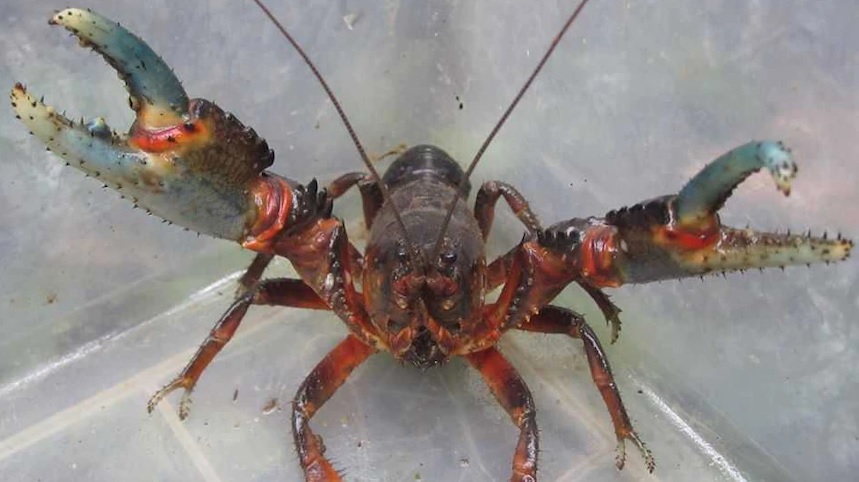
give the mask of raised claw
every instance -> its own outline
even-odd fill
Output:
[[[81,45],[89,47],[100,54],[116,70],[125,83],[130,95],[131,106],[145,124],[152,127],[162,127],[174,125],[181,121],[188,111],[189,100],[179,80],[168,66],[145,42],[117,23],[88,10],[70,8],[56,13],[48,24],[62,26],[79,38]]]
[[[796,176],[798,168],[789,150],[781,142],[765,141],[752,141],[726,153],[710,163],[688,182],[681,190],[674,202],[674,209],[677,223],[682,226],[692,226],[707,219],[718,211],[736,187],[751,174],[763,168],[767,168],[776,183],[777,189],[786,195],[790,194],[791,182]]]
[[[244,242],[262,232],[286,224],[292,204],[291,190],[297,183],[263,172],[273,161],[273,153],[264,140],[230,114],[205,99],[189,100],[179,81],[164,62],[140,39],[118,24],[87,10],[67,9],[55,14],[49,23],[63,26],[80,39],[82,44],[101,54],[126,83],[136,118],[127,135],[113,133],[101,117],[88,122],[75,122],[58,113],[31,94],[19,83],[10,92],[13,108],[32,133],[71,165],[102,181],[153,214],[192,230],[217,237]]]
[[[678,195],[664,196],[609,212],[604,218],[571,219],[551,226],[537,237],[538,243],[556,256],[567,277],[572,280],[580,280],[597,288],[738,270],[839,261],[848,258],[854,242],[839,235],[834,239],[807,234],[771,233],[722,226],[717,213],[737,185],[756,170],[767,168],[775,180],[779,190],[786,194],[790,193],[790,183],[797,173],[797,167],[788,150],[780,143],[765,141],[745,144],[716,159],[685,185]]]

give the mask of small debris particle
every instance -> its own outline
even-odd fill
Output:
[[[460,467],[464,468],[468,467],[470,463],[468,458],[463,458],[459,460]]]
[[[238,397],[239,391],[236,387],[236,389],[234,389],[232,400],[233,402],[237,402],[236,401]]]
[[[361,15],[359,12],[353,12],[343,16],[343,20],[349,30],[353,30],[356,22],[360,19]]]
[[[45,300],[47,305],[48,304],[53,304],[57,299],[57,294],[52,292],[52,293],[47,294]]]
[[[276,398],[272,398],[263,406],[262,411],[263,415],[268,415],[275,411],[278,407],[278,399]]]

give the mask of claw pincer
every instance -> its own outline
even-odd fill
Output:
[[[581,279],[594,287],[614,287],[629,283],[637,283],[747,269],[839,261],[849,257],[853,242],[840,236],[834,238],[761,232],[749,229],[738,229],[722,226],[717,213],[736,187],[751,174],[766,167],[780,191],[789,196],[791,180],[796,176],[797,167],[789,150],[780,143],[764,141],[747,143],[721,156],[709,164],[690,180],[677,195],[663,196],[609,212],[604,218],[571,219],[554,225],[541,234],[539,242],[550,251],[573,260],[565,269],[570,277]]]
[[[86,46],[101,54],[125,82],[136,118],[127,135],[114,133],[100,117],[87,122],[74,122],[28,93],[22,84],[16,84],[10,95],[17,115],[37,137],[69,164],[100,180],[154,215],[200,233],[240,242],[252,249],[265,250],[270,248],[268,233],[287,224],[298,210],[293,193],[298,183],[263,171],[273,163],[274,156],[264,139],[213,103],[204,99],[189,99],[180,82],[160,57],[143,41],[117,23],[87,10],[67,9],[54,15],[49,24],[64,26]]]

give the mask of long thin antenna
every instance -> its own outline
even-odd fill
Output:
[[[339,101],[305,51],[261,0],[252,0],[271,21],[292,46],[312,72],[320,84],[332,103],[343,123],[364,164],[375,179],[381,191],[384,201],[390,205],[407,244],[411,247],[409,257],[413,256],[412,251],[416,251],[416,247],[410,240],[404,223],[398,211],[392,201],[387,187],[367,155],[351,123],[345,113]],[[424,256],[423,251],[418,251]],[[417,264],[413,258],[413,264]]]
[[[455,206],[460,197],[460,192],[464,187],[489,145],[505,123],[512,112],[531,85],[548,60],[562,38],[589,0],[582,0],[578,7],[574,10],[552,42],[534,70],[505,111],[477,152],[474,158],[469,165],[449,207],[438,238],[430,259],[435,259],[438,255],[442,246],[445,233],[453,214]]]

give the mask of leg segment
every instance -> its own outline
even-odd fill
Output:
[[[617,448],[616,464],[619,470],[623,468],[626,456],[625,447],[625,440],[629,440],[637,446],[643,458],[648,471],[652,472],[656,466],[652,455],[641,440],[633,428],[626,411],[615,383],[607,357],[597,337],[582,316],[570,310],[550,305],[545,307],[527,323],[520,325],[519,329],[533,332],[566,334],[582,340],[588,360],[593,379],[602,396],[612,419],[618,443]]]
[[[617,341],[621,327],[621,322],[619,315],[622,310],[610,300],[609,296],[601,290],[584,282],[579,282],[579,285],[584,289],[597,305],[601,311],[607,323],[611,328],[611,338],[610,342],[613,344]]]
[[[190,396],[196,383],[206,368],[220,351],[230,340],[238,328],[252,301],[252,294],[245,294],[234,302],[212,329],[206,339],[188,364],[178,376],[162,388],[151,397],[147,405],[147,410],[151,413],[159,402],[167,395],[178,388],[183,388],[184,392],[179,407],[179,417],[183,420],[188,416],[191,400]]]
[[[538,432],[536,422],[536,414],[531,393],[523,380],[513,367],[495,347],[466,355],[469,363],[479,371],[492,393],[508,414],[513,422],[520,430],[519,440],[513,457],[511,482],[536,481],[538,450]]]
[[[487,270],[487,282],[486,291],[489,292],[502,285],[507,279],[508,274],[515,260],[519,246],[515,246],[515,247],[503,255],[497,258],[488,265]]]
[[[264,271],[275,256],[269,253],[258,253],[238,282],[238,287],[236,291],[236,299],[249,292],[253,291],[257,286]]]
[[[189,413],[192,392],[201,375],[216,356],[233,337],[251,304],[287,306],[314,309],[331,310],[319,296],[300,279],[283,279],[263,280],[254,291],[247,292],[237,298],[215,325],[188,364],[177,377],[158,391],[148,402],[147,409],[151,413],[159,402],[170,393],[181,387],[184,391],[179,408],[179,417],[184,420]],[[242,278],[253,277],[254,267],[263,255],[260,254]]]
[[[355,369],[371,355],[375,353],[375,349],[367,346],[351,334],[334,348],[313,370],[301,385],[293,401],[292,422],[295,445],[307,482],[331,482],[342,481],[340,477],[324,454],[325,449],[321,437],[315,435],[309,425],[310,420],[320,408],[346,380],[351,373]]]
[[[519,220],[523,223],[531,234],[542,229],[538,218],[531,210],[527,201],[522,194],[511,185],[498,181],[488,181],[481,186],[476,198],[474,212],[483,235],[484,240],[488,237],[494,218],[495,206],[499,197],[503,197]]]
[[[331,308],[302,280],[289,278],[279,278],[262,281],[253,298],[252,304],[259,305],[281,306],[330,311]]]
[[[372,227],[372,223],[383,203],[383,197],[380,188],[373,178],[368,174],[360,172],[353,172],[342,175],[330,183],[327,189],[328,194],[334,199],[339,198],[357,184],[361,194],[365,225],[368,230]]]

